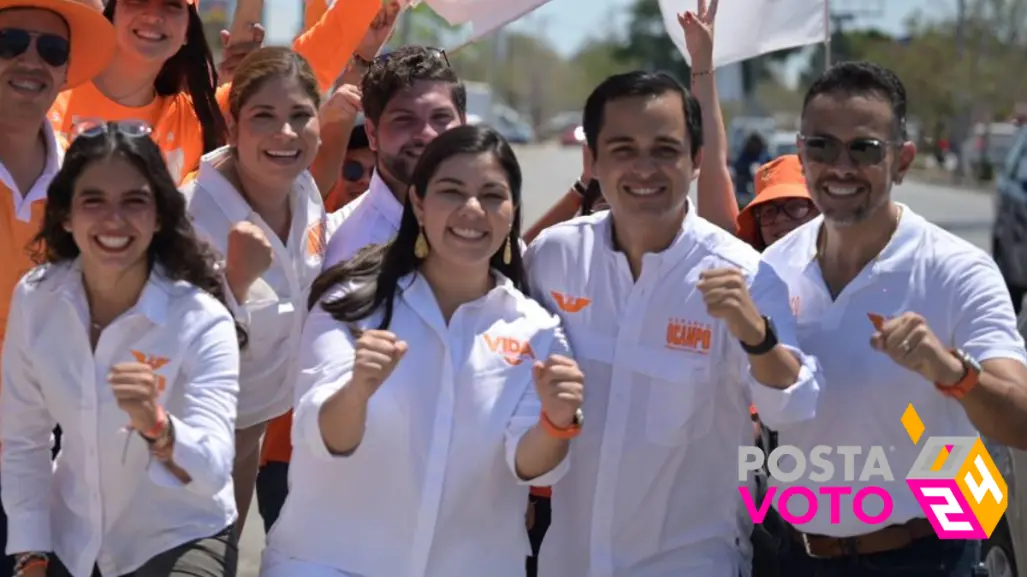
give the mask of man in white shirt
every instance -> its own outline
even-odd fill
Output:
[[[418,46],[406,46],[383,55],[370,62],[355,56],[355,64],[368,68],[361,85],[365,126],[371,150],[377,154],[376,166],[368,191],[329,218],[337,227],[328,244],[324,268],[348,259],[366,245],[389,242],[398,231],[412,172],[421,152],[437,135],[452,127],[465,123],[466,113],[466,90],[441,49]]]
[[[896,74],[872,63],[854,62],[834,66],[812,85],[805,99],[798,143],[808,188],[822,214],[765,250],[763,259],[788,284],[797,315],[799,346],[817,357],[824,369],[825,383],[814,420],[777,427],[779,445],[792,445],[808,455],[815,445],[861,447],[854,460],[855,479],[841,479],[847,457],[839,452],[825,456],[837,473],[830,482],[852,490],[841,496],[834,519],[829,494],[818,494],[817,514],[791,528],[792,551],[782,576],[882,577],[902,574],[926,577],[970,577],[976,564],[977,540],[939,540],[932,522],[948,528],[957,517],[941,506],[924,510],[904,479],[920,458],[936,462],[940,452],[924,444],[931,437],[977,437],[978,433],[1010,446],[1027,447],[1027,370],[1023,339],[1018,334],[1011,301],[996,265],[985,253],[892,200],[892,185],[901,183],[917,152],[906,134],[906,92]],[[862,502],[863,514],[880,517],[870,526],[854,513],[855,493],[876,484],[891,497],[890,513],[883,498],[874,495]],[[873,447],[880,447],[894,479],[861,474]],[[804,475],[797,480],[772,480],[779,491],[790,485],[816,491],[825,481]],[[996,487],[972,498],[997,506],[1006,498]],[[807,503],[794,498],[783,509],[799,516],[807,511]],[[989,489],[993,483],[975,467],[974,482]],[[970,457],[946,448],[957,468]],[[911,403],[923,427],[907,412]]]
[[[4,336],[11,296],[20,279],[34,264],[27,247],[41,227],[47,190],[63,159],[64,144],[56,136],[46,115],[60,92],[89,80],[106,66],[115,49],[114,30],[102,14],[99,2],[71,0],[42,2],[38,0],[0,0],[0,134],[0,195],[6,195],[0,201],[0,253],[3,259],[0,263],[0,341]],[[13,558],[0,555],[0,577],[13,573]],[[5,547],[7,540],[7,519],[0,507],[0,547]]]
[[[798,352],[786,287],[751,247],[696,214],[687,197],[701,155],[702,137],[700,105],[677,81],[663,73],[635,72],[611,77],[596,87],[585,106],[583,123],[592,170],[610,210],[564,222],[541,233],[524,255],[534,296],[560,315],[589,387],[584,410],[589,419],[571,452],[571,470],[553,489],[552,522],[539,554],[540,577],[736,577],[750,573],[750,523],[744,515],[737,485],[739,446],[752,445],[751,401],[767,420],[781,424],[813,417],[819,390],[816,361]]]

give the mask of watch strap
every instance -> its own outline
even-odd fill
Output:
[[[959,400],[965,397],[972,389],[976,387],[979,381],[980,369],[979,365],[965,352],[957,349],[952,349],[950,352],[960,360],[964,368],[964,373],[961,379],[953,385],[946,385],[939,383],[934,383],[937,390],[945,396]]]
[[[765,354],[770,352],[778,343],[776,332],[773,323],[769,317],[763,316],[764,327],[765,331],[764,340],[760,343],[753,346],[739,340],[742,349],[749,355],[756,356]]]
[[[544,411],[540,413],[540,422],[543,429],[548,435],[554,438],[564,440],[569,440],[578,436],[581,430],[580,417],[581,411],[579,409],[575,416],[575,422],[567,427],[559,427],[550,420]]]

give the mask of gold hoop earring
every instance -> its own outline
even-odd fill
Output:
[[[422,227],[419,232],[414,247],[414,255],[419,259],[425,259],[429,253],[429,247]]]
[[[507,265],[511,264],[512,258],[512,249],[511,245],[512,243],[509,237],[507,237],[504,247],[503,257],[503,263]]]

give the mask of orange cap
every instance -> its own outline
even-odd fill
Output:
[[[796,198],[810,199],[801,163],[797,155],[784,155],[759,167],[754,178],[756,196],[739,214],[737,218],[738,237],[753,246],[760,246],[759,237],[759,229],[753,210],[757,206],[777,199]]]

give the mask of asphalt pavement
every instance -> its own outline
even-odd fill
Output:
[[[989,249],[989,233],[994,213],[993,198],[991,194],[967,189],[913,181],[908,181],[896,189],[895,198],[923,216],[984,249]],[[581,152],[576,148],[566,148],[553,144],[515,147],[523,173],[523,220],[525,227],[534,222],[563,194],[581,173]],[[264,544],[263,528],[254,502],[242,537],[239,577],[257,577],[260,554]]]

